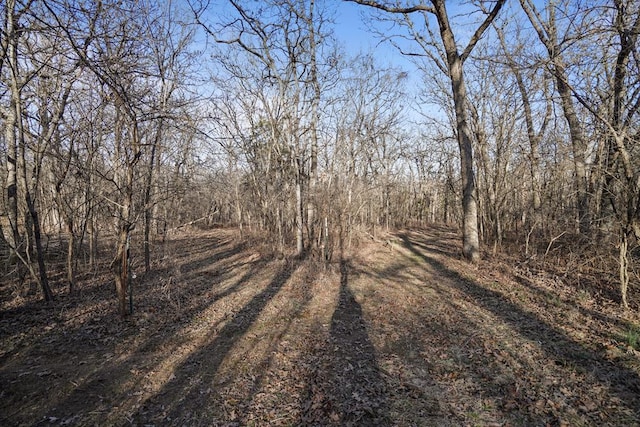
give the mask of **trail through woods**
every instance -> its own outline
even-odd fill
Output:
[[[640,355],[629,341],[638,319],[635,314],[623,314],[617,304],[589,290],[571,288],[551,274],[532,272],[497,257],[472,266],[461,260],[459,236],[447,228],[434,226],[423,230],[405,230],[362,243],[345,259],[327,266],[316,261],[279,259],[261,254],[256,247],[238,240],[236,230],[215,230],[182,235],[170,242],[166,258],[154,266],[153,272],[135,283],[136,313],[125,321],[118,318],[109,274],[87,273],[79,280],[77,295],[63,296],[61,283],[56,301],[48,305],[18,295],[14,283],[1,283],[0,334],[0,425],[266,426],[329,425],[341,426],[544,425],[636,425],[640,423]]]

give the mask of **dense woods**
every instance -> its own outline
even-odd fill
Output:
[[[461,253],[471,262],[478,262],[483,252],[516,251],[530,261],[562,256],[569,267],[592,266],[619,282],[622,305],[628,306],[627,289],[637,279],[635,253],[640,235],[640,187],[638,110],[640,106],[640,5],[630,0],[597,1],[563,0],[546,1],[392,2],[357,0],[348,4],[359,9],[372,37],[396,48],[397,58],[381,58],[375,51],[356,53],[333,34],[337,19],[332,1],[308,0],[201,2],[37,1],[7,0],[2,3],[0,83],[3,200],[1,221],[5,276],[36,285],[47,302],[60,292],[74,292],[77,272],[95,267],[99,254],[109,253],[121,314],[127,314],[133,263],[140,272],[152,270],[168,234],[185,225],[237,227],[241,232],[263,236],[276,251],[330,260],[364,234],[376,236],[377,230],[433,223],[458,224],[464,238]],[[49,280],[50,263],[64,249],[65,283]]]
[[[635,0],[0,0],[0,425],[261,426],[640,425],[640,150],[640,2]]]

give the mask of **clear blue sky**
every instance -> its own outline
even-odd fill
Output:
[[[361,17],[362,13],[366,11],[363,6],[343,1],[335,1],[337,5],[335,11],[336,29],[335,34],[336,38],[343,42],[348,51],[353,52],[363,51],[364,52],[373,49],[378,42],[375,38],[366,28],[366,26]]]
[[[424,80],[423,71],[418,70],[417,66],[407,57],[402,55],[397,48],[387,41],[381,41],[368,27],[373,23],[380,29],[386,24],[363,21],[371,16],[372,8],[340,0],[327,0],[327,4],[336,4],[335,13],[335,38],[341,43],[348,54],[355,55],[359,53],[372,53],[380,66],[392,66],[397,67],[406,72],[408,77],[406,88],[409,96],[414,97],[421,90]],[[419,108],[430,115],[441,116],[431,106],[424,105]],[[400,41],[406,51],[416,51],[415,46],[412,42]],[[407,111],[409,116],[419,121],[419,116]],[[398,30],[399,34],[404,30]]]
[[[364,22],[370,14],[373,9],[367,7],[339,0],[332,0],[327,2],[329,4],[335,3],[335,35],[339,42],[342,43],[346,51],[351,54],[374,52],[379,62],[383,65],[394,64],[408,71],[415,68],[410,62],[400,54],[401,53],[388,42],[381,42],[377,36],[368,28],[368,23]],[[381,27],[382,23],[377,26]]]
[[[325,0],[322,6],[329,9],[329,14],[334,21],[334,36],[348,55],[352,55],[372,53],[379,66],[395,66],[408,73],[408,80],[407,88],[410,92],[419,90],[424,83],[422,71],[418,70],[410,58],[404,56],[393,46],[389,42],[381,41],[368,27],[373,23],[379,28],[383,29],[390,24],[377,23],[370,18],[375,9],[342,0]],[[457,35],[464,41],[465,36],[473,31],[469,25],[469,17],[456,0],[448,3],[450,14]],[[228,7],[228,2],[221,0],[212,0],[209,9],[208,13],[219,13]],[[407,51],[419,51],[413,42],[405,40],[402,44]],[[175,0],[186,5],[186,0]],[[403,33],[402,29],[396,29],[398,33]],[[204,35],[200,33],[198,40]],[[204,39],[198,42],[204,44]]]

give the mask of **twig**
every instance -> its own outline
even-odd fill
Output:
[[[551,239],[545,252],[544,257],[546,257],[547,256],[554,241],[555,241],[565,234],[566,234],[566,231],[563,231],[562,233],[555,237]]]

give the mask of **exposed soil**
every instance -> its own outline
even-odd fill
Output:
[[[256,247],[240,240],[234,230],[220,229],[183,235],[169,242],[165,257],[150,274],[135,280],[135,313],[123,321],[117,316],[113,287],[108,272],[85,272],[74,296],[65,294],[60,280],[56,301],[47,306],[6,280],[0,286],[0,425],[247,426],[443,426],[450,425],[521,426],[640,425],[640,356],[636,350],[640,321],[636,313],[623,313],[618,304],[588,290],[572,287],[551,274],[530,272],[496,256],[474,268],[459,258],[459,237],[450,229],[435,226],[422,230],[406,230],[363,243],[344,259],[327,266],[312,260],[279,259],[261,254]]]

